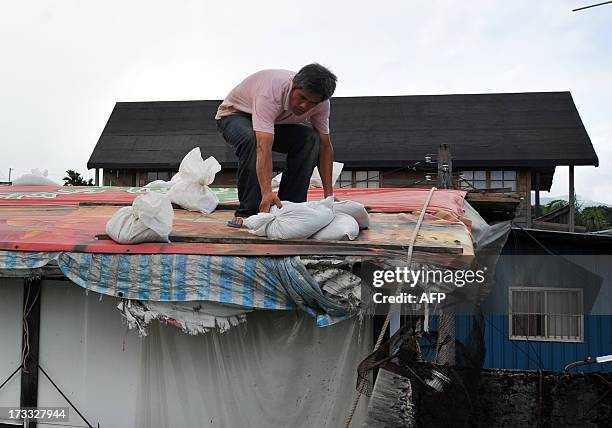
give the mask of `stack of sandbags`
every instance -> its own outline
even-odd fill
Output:
[[[332,196],[321,201],[315,202],[294,203],[287,201],[282,201],[282,209],[275,206],[271,208],[269,213],[260,213],[244,220],[244,224],[254,234],[258,236],[265,236],[276,239],[306,239],[333,221],[334,215],[332,210],[333,200]]]
[[[369,215],[363,204],[356,202],[347,200],[333,203],[332,208],[334,215],[334,220],[310,238],[318,240],[352,240],[356,239],[359,233],[360,229],[366,229],[369,225]]]
[[[107,223],[106,228],[106,232],[110,238],[119,243],[124,244],[134,244],[146,242],[169,242],[168,238],[172,228],[174,213],[171,203],[168,197],[162,194],[156,193],[148,193],[137,197],[134,201],[132,206],[124,207],[118,210]]]
[[[168,195],[171,201],[185,209],[192,211],[198,211],[205,214],[209,214],[215,210],[219,201],[216,195],[209,187],[214,180],[216,174],[221,170],[221,166],[215,158],[211,156],[205,160],[202,159],[200,148],[196,147],[188,153],[182,161],[180,165],[178,174],[173,177],[170,183],[175,182],[171,185]]]
[[[269,213],[261,213],[244,220],[244,224],[255,235],[278,239],[303,239],[310,238],[318,240],[354,240],[358,235],[360,229],[368,227],[369,223],[369,216],[363,205],[352,201],[334,202],[334,197],[329,197],[320,201],[314,202],[295,203],[287,201],[282,201],[282,208],[272,207]]]

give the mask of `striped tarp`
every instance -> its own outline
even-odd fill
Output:
[[[61,253],[0,251],[0,269],[34,269],[55,262],[66,277],[87,290],[124,299],[165,302],[204,301],[236,305],[251,309],[284,310],[301,309],[315,317],[319,326],[325,326],[349,317],[350,309],[324,295],[318,284],[308,272],[298,257],[242,257],[169,254],[105,254],[65,252]]]

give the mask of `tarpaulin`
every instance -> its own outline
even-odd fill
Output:
[[[72,253],[33,253],[0,251],[0,269],[22,269],[33,268],[56,262],[63,274],[81,287],[102,294],[126,299],[163,302],[204,301],[235,305],[250,309],[285,310],[300,309],[316,318],[318,326],[327,326],[349,317],[357,309],[339,303],[323,294],[320,287],[297,257],[231,257],[163,254],[143,255]]]
[[[151,192],[166,192],[168,189],[154,189],[135,187],[61,187],[39,186],[9,186],[0,189],[0,205],[29,204],[58,205],[78,205],[82,203],[118,203],[131,204],[135,197],[142,193]],[[365,205],[373,212],[388,212],[392,213],[417,211],[421,209],[430,189],[412,188],[338,188],[334,190],[335,196],[342,200],[354,200]],[[463,203],[466,191],[439,189],[434,194],[428,206],[427,212],[446,211],[458,216],[463,215]],[[222,204],[236,204],[238,197],[236,188],[211,188]],[[323,198],[323,189],[311,188],[308,192],[308,200],[319,200]]]

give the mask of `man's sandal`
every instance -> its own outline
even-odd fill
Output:
[[[234,219],[227,222],[227,225],[230,227],[237,228],[241,228],[244,226],[243,223],[243,219],[240,217],[235,217]],[[239,221],[237,220],[240,219]]]

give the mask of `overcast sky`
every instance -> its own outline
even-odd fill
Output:
[[[66,169],[76,169],[88,178],[94,175],[85,166],[116,101],[220,99],[246,75],[263,68],[299,69],[302,65],[316,61],[330,67],[339,77],[337,96],[436,94],[543,91],[570,91],[600,159],[600,167],[576,167],[576,192],[594,200],[612,203],[612,4],[574,13],[570,10],[599,1],[573,0],[453,1],[449,0],[395,1],[242,1],[158,1],[74,0],[21,2],[0,0],[0,49],[2,53],[0,111],[0,179],[6,179],[9,167],[14,168],[13,178],[35,167],[48,169],[50,177],[60,181]],[[551,194],[567,194],[567,166],[557,169]]]

